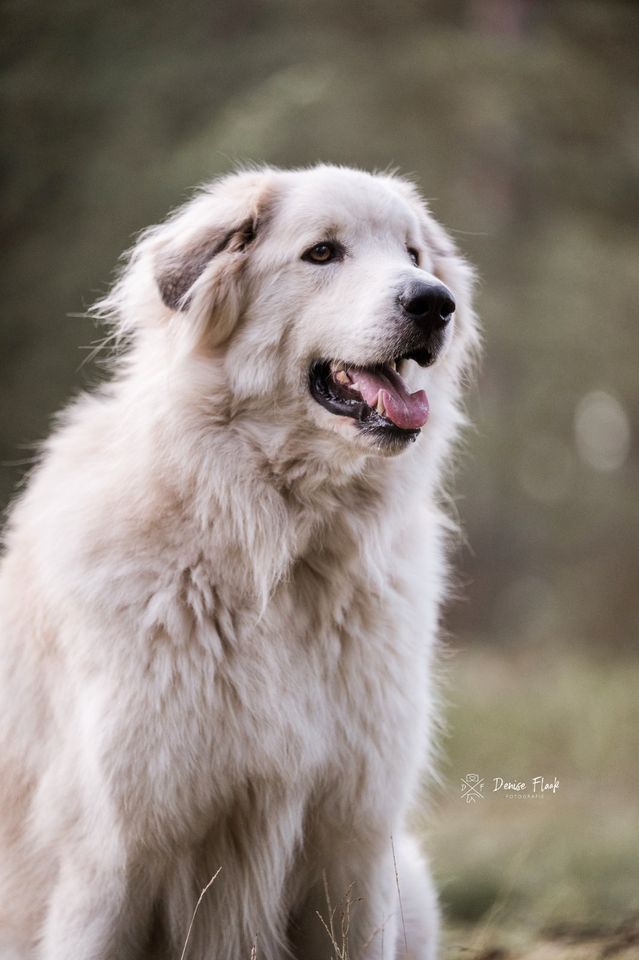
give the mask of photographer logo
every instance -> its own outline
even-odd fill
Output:
[[[484,788],[484,780],[480,778],[478,774],[470,773],[461,779],[461,794],[466,803],[474,803],[484,798],[483,790]]]

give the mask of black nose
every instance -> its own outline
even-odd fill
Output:
[[[423,329],[430,331],[443,328],[450,320],[455,308],[455,302],[449,289],[441,283],[428,283],[420,281],[412,281],[400,294],[398,300],[405,314],[419,326]]]

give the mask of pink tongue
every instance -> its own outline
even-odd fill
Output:
[[[418,429],[426,423],[429,413],[429,405],[426,393],[422,389],[410,395],[401,376],[388,366],[372,369],[353,369],[349,371],[353,385],[361,394],[366,403],[373,408],[377,406],[379,392],[381,391],[385,409],[385,416],[401,429]]]

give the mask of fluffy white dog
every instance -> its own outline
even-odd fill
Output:
[[[206,187],[162,225],[143,233],[113,291],[99,307],[126,344],[109,385],[76,401],[63,415],[9,520],[0,577],[0,956],[46,960],[180,959],[195,960],[328,960],[337,948],[352,960],[434,957],[438,911],[427,870],[404,825],[408,807],[426,770],[434,707],[429,675],[444,580],[445,519],[436,501],[443,467],[459,423],[459,383],[477,337],[470,302],[471,272],[411,185],[398,177],[321,165],[291,172],[268,168],[231,175]],[[217,872],[188,933],[199,893]]]

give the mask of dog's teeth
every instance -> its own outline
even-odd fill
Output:
[[[378,413],[383,416],[385,413],[385,409],[383,397],[383,393],[381,390],[378,394],[376,409]]]
[[[335,372],[334,376],[337,381],[343,384],[348,384],[351,382],[349,376],[344,369],[340,369]]]

